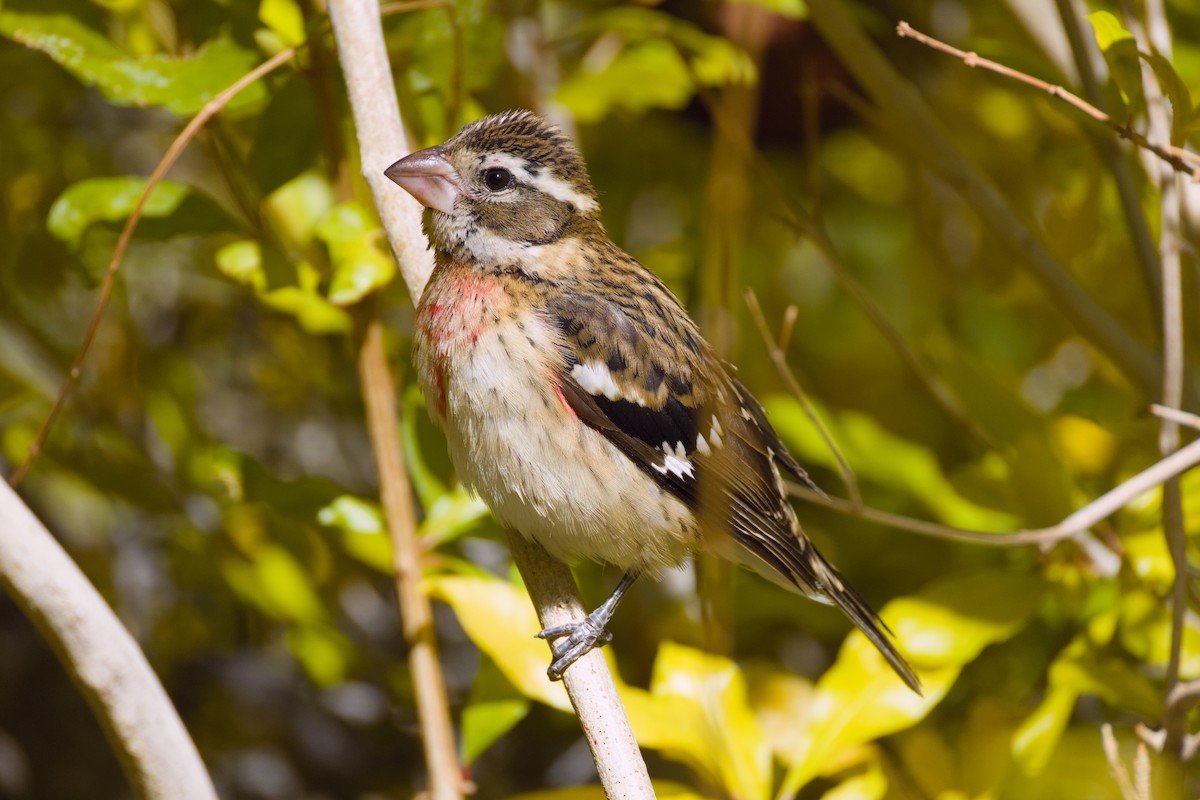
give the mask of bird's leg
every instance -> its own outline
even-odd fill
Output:
[[[538,633],[536,637],[548,640],[558,639],[552,646],[553,661],[547,671],[548,677],[553,681],[560,680],[567,668],[586,653],[611,641],[613,635],[605,629],[621,599],[639,576],[633,571],[628,571],[622,578],[610,597],[582,620],[546,628]]]

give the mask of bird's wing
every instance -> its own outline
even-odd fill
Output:
[[[640,469],[693,510],[707,539],[719,550],[799,590],[834,603],[866,634],[906,683],[919,693],[920,682],[889,639],[886,626],[854,588],[827,562],[803,534],[788,499],[780,469],[820,491],[790,455],[767,420],[763,407],[715,356],[667,289],[646,273],[635,292],[613,291],[630,284],[609,285],[606,293],[574,292],[548,303],[550,322],[561,332],[564,344],[557,389],[580,420],[602,434]],[[741,549],[722,546],[731,539]]]
[[[649,275],[637,283],[637,292],[571,293],[549,303],[548,311],[565,342],[559,388],[568,404],[583,422],[598,431],[649,476],[699,514],[710,530],[721,528],[789,579],[802,581],[806,590],[821,592],[821,582],[793,555],[799,550],[794,515],[787,500],[780,469],[815,487],[802,468],[792,459],[769,424],[760,404],[714,355],[670,293]]]

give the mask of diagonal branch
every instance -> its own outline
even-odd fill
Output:
[[[1200,155],[1179,147],[1150,140],[1127,124],[1120,123],[1090,103],[1063,88],[1015,69],[982,57],[976,53],[961,50],[914,29],[905,20],[897,24],[897,35],[902,38],[910,38],[933,49],[959,58],[967,67],[980,68],[1010,78],[1042,91],[1065,102],[1093,119],[1106,125],[1122,137],[1160,158],[1175,170],[1190,176],[1195,181],[1200,181]]]

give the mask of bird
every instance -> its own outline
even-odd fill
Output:
[[[611,596],[582,620],[545,629],[536,635],[551,642],[550,680],[558,680],[581,655],[612,640],[607,626],[619,602],[639,576],[657,576],[698,551],[713,552],[795,592],[837,606],[862,631],[907,686],[919,694],[921,681],[890,638],[891,632],[867,602],[817,550],[803,530],[785,491],[784,474],[820,491],[787,450],[758,401],[708,343],[681,303],[660,279],[611,240],[602,224],[599,199],[578,146],[561,129],[528,110],[490,115],[465,126],[443,144],[411,153],[385,169],[386,176],[425,206],[424,225],[434,254],[434,268],[418,302],[413,343],[415,370],[432,414],[441,425],[459,479],[482,498],[502,524],[537,542],[553,556],[570,564],[585,558],[618,567],[624,573]]]

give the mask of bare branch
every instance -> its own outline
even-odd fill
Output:
[[[999,546],[1020,546],[1052,543],[1077,536],[1120,509],[1141,494],[1200,464],[1200,440],[1196,440],[1157,462],[1076,511],[1057,524],[1049,527],[1008,532],[989,532],[956,528],[878,510],[838,498],[823,496],[796,483],[787,484],[791,493],[817,505],[868,521],[935,538]]]
[[[201,110],[184,128],[172,143],[150,176],[119,237],[101,283],[97,303],[80,347],[50,411],[31,443],[24,459],[9,478],[9,484],[15,488],[20,484],[32,463],[36,459],[79,376],[99,329],[109,302],[118,272],[149,197],[199,130],[241,91],[289,60],[297,53],[297,47],[284,49],[243,76],[213,98]]]
[[[77,565],[10,487],[0,481],[0,583],[53,648],[97,716],[121,762],[131,786],[139,796],[156,800],[216,800],[217,796],[207,772],[174,707],[138,645]]]
[[[1110,116],[1086,101],[1060,86],[1054,85],[1015,69],[981,57],[976,53],[961,50],[914,29],[904,20],[897,25],[897,35],[903,38],[910,38],[933,49],[959,58],[968,67],[978,67],[1015,80],[1043,91],[1065,102],[1095,120],[1108,126],[1120,136],[1157,156],[1177,171],[1187,174],[1195,181],[1200,181],[1200,155],[1172,145],[1164,145],[1153,142],[1126,124],[1119,123]]]

